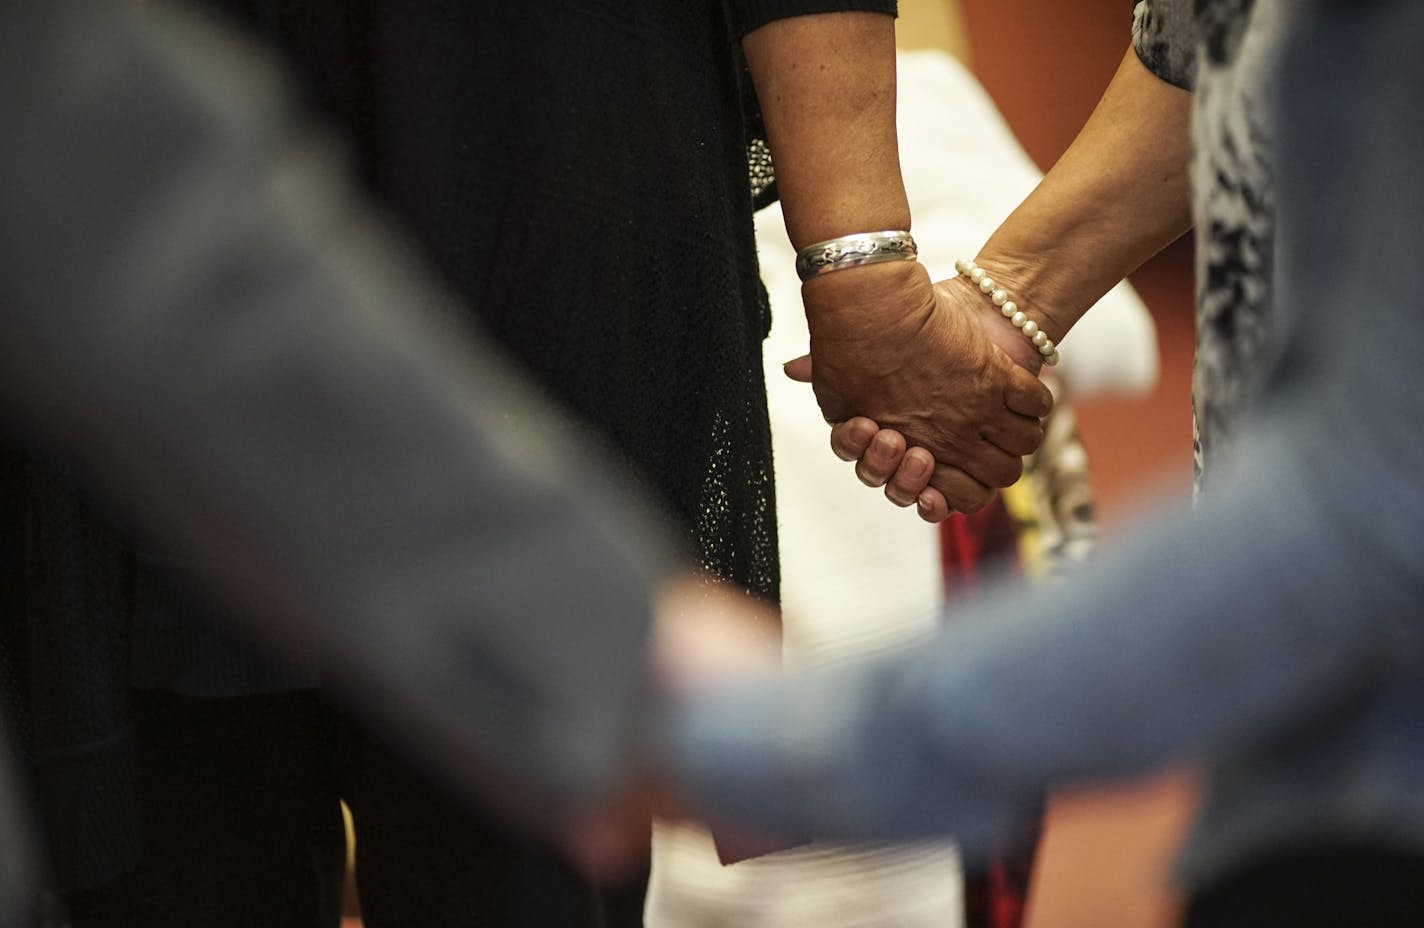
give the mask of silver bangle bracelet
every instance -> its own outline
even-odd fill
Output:
[[[917,260],[917,245],[908,231],[882,231],[848,235],[816,243],[801,249],[796,257],[796,270],[801,280],[805,281],[816,275],[861,265],[900,260]]]

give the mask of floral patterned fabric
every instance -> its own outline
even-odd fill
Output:
[[[1197,350],[1193,381],[1194,455],[1198,491],[1206,487],[1220,459],[1232,445],[1240,417],[1253,392],[1268,334],[1277,321],[1272,302],[1275,194],[1271,159],[1274,132],[1269,116],[1273,74],[1292,5],[1286,0],[1140,0],[1135,5],[1133,44],[1142,63],[1164,80],[1194,91],[1193,155],[1194,215],[1196,224]]]

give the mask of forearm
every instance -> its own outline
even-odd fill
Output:
[[[900,170],[895,124],[894,18],[880,13],[842,12],[791,17],[772,22],[746,35],[743,44],[762,110],[776,168],[778,191],[792,244],[799,249],[810,243],[850,233],[909,228],[910,214]]]
[[[1057,342],[1107,290],[1191,226],[1189,174],[1191,94],[1156,78],[1129,49],[1101,101],[1079,135],[1041,183],[990,237],[975,260],[1015,295],[1019,304]]]
[[[810,376],[824,415],[834,422],[859,414],[901,428],[908,439],[924,445],[946,469],[932,478],[956,507],[970,512],[987,502],[990,486],[1008,485],[1022,473],[1019,456],[1035,447],[1040,435],[1034,416],[1046,414],[1052,400],[1037,380],[945,306],[924,268],[916,262],[896,260],[813,275],[802,287],[814,361]],[[788,232],[795,247],[854,233],[910,229],[910,215],[897,154],[894,21],[883,13],[843,12],[780,19],[748,34],[744,42],[771,144]],[[980,388],[972,399],[964,402],[966,380]],[[1030,347],[1026,365],[1036,371],[1038,356]]]
[[[1139,773],[1185,755],[1236,750],[1287,728],[1325,706],[1345,704],[1419,645],[1407,630],[1416,610],[1419,568],[1398,569],[1399,546],[1330,544],[1332,538],[1369,539],[1368,522],[1390,493],[1381,486],[1376,500],[1346,500],[1348,490],[1320,505],[1331,468],[1300,458],[1321,449],[1285,431],[1272,436],[1248,463],[1250,480],[1197,522],[1189,516],[1050,593],[989,600],[980,611],[957,616],[932,639],[865,665],[815,672],[752,692],[730,692],[696,706],[683,718],[682,762],[707,808],[743,823],[794,837],[903,838],[952,833],[973,860],[1014,827],[1045,789],[1058,784]],[[1418,512],[1420,494],[1412,494],[1407,507]]]

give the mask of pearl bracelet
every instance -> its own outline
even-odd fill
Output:
[[[1018,306],[1009,293],[988,276],[985,270],[970,260],[960,259],[954,265],[959,274],[965,276],[998,307],[1003,316],[1029,339],[1043,357],[1045,363],[1054,367],[1059,361],[1059,354],[1055,344]]]

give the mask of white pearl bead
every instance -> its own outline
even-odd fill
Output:
[[[1033,344],[1040,347],[1044,345],[1048,342],[1048,338],[1044,332],[1040,330],[1036,333],[1032,335]]]
[[[1022,328],[1029,318],[1023,313],[1020,311],[1015,313],[1010,319],[1010,322],[1017,328]]]
[[[971,269],[969,275],[971,280],[977,284],[985,278],[986,272],[981,268],[975,267]]]
[[[1023,324],[1022,329],[1024,335],[1031,338],[1038,333],[1038,326],[1036,322],[1029,320]]]
[[[1056,366],[1059,361],[1059,356],[1057,352],[1055,352],[1047,356],[1045,360],[1049,366]]]
[[[1001,311],[1006,318],[1010,318],[1018,312],[1018,308],[1015,302],[1009,300],[1004,303],[1001,308]]]
[[[1046,342],[1039,347],[1039,349],[1041,354],[1045,356],[1050,356],[1056,351],[1056,347],[1050,342]]]
[[[995,283],[991,278],[986,276],[979,281],[979,287],[983,293],[988,294],[996,289]]]
[[[970,264],[964,259],[958,259],[955,263],[955,268],[958,273],[963,274],[967,273]]]
[[[1002,289],[995,289],[991,295],[991,300],[995,306],[1003,306],[1008,299],[1008,295],[1006,291]]]

